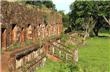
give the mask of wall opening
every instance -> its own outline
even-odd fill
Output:
[[[1,34],[2,38],[1,36],[1,41],[2,43],[1,44],[2,50],[6,50],[6,28],[1,28],[1,32],[2,30]]]

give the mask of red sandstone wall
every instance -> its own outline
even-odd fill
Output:
[[[62,20],[61,15],[56,12],[49,10],[34,8],[28,8],[27,6],[19,4],[15,2],[8,2],[4,1],[2,2],[1,3],[1,7],[2,5],[1,12],[1,13],[3,17],[1,21],[2,21],[2,24],[6,29],[7,30],[5,34],[1,34],[4,36],[2,36],[3,40],[2,47],[8,48],[6,47],[8,47],[12,44],[16,42],[20,42],[21,46],[24,45],[24,41],[26,41],[28,39],[32,39],[34,44],[34,42],[36,43],[38,39],[39,38],[43,40],[43,39],[50,38],[54,35],[54,37],[56,37],[60,36],[60,35],[62,31]],[[13,24],[17,26],[13,29],[12,28]],[[31,27],[28,27],[29,23]],[[18,31],[19,33],[19,39],[18,37]],[[18,41],[15,40],[17,40],[18,38]]]

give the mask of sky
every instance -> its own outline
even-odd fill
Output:
[[[55,5],[56,5],[56,9],[59,11],[60,10],[64,10],[65,13],[67,13],[71,10],[69,8],[70,4],[74,2],[76,0],[52,0]]]

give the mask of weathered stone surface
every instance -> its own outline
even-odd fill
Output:
[[[41,64],[45,65],[44,64],[46,60],[46,55],[48,52],[49,45],[48,42],[54,38],[59,37],[61,33],[62,29],[62,19],[60,14],[51,10],[48,10],[36,8],[29,8],[28,6],[20,4],[16,2],[10,2],[2,1],[1,4],[2,8],[1,9],[1,13],[3,17],[2,17],[1,21],[3,28],[1,29],[5,28],[5,29],[2,33],[2,48],[8,51],[3,51],[3,53],[2,55],[4,59],[6,56],[6,53],[9,53],[9,58],[6,58],[7,59],[2,61],[4,62],[2,63],[7,64],[13,65],[9,67],[10,71],[12,68],[12,72],[23,71],[23,69],[27,68],[28,71],[31,71],[35,69],[36,67],[41,65]],[[26,42],[28,40],[32,40],[32,42],[29,42],[27,45]],[[8,59],[9,61],[11,63],[8,63]],[[4,67],[3,65],[4,69],[5,69],[5,64]],[[18,44],[20,44],[20,48],[19,46]],[[35,47],[39,46],[38,47],[38,48]],[[35,48],[32,47],[34,46]],[[57,58],[56,60],[58,60]],[[7,67],[6,69],[8,69]],[[7,72],[6,70],[5,72]],[[45,18],[46,17],[48,18]],[[54,51],[53,52],[54,54]],[[18,69],[19,68],[21,69]]]

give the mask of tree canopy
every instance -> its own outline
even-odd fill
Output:
[[[62,19],[63,25],[64,27],[68,27],[69,19],[69,15],[64,13],[63,9],[62,11],[60,11],[58,12],[62,15]]]
[[[55,8],[55,4],[52,4],[54,3],[50,0],[46,1],[47,0],[40,0],[36,1],[27,1],[24,3],[34,5],[41,8],[42,7],[44,6],[50,9],[55,10],[57,10]]]
[[[110,1],[77,1],[73,2],[70,6],[71,12],[69,14],[71,27],[76,30],[84,30],[86,31],[87,29],[90,34],[92,30],[94,31],[95,35],[98,35],[99,29],[105,26],[108,27],[110,26]]]

